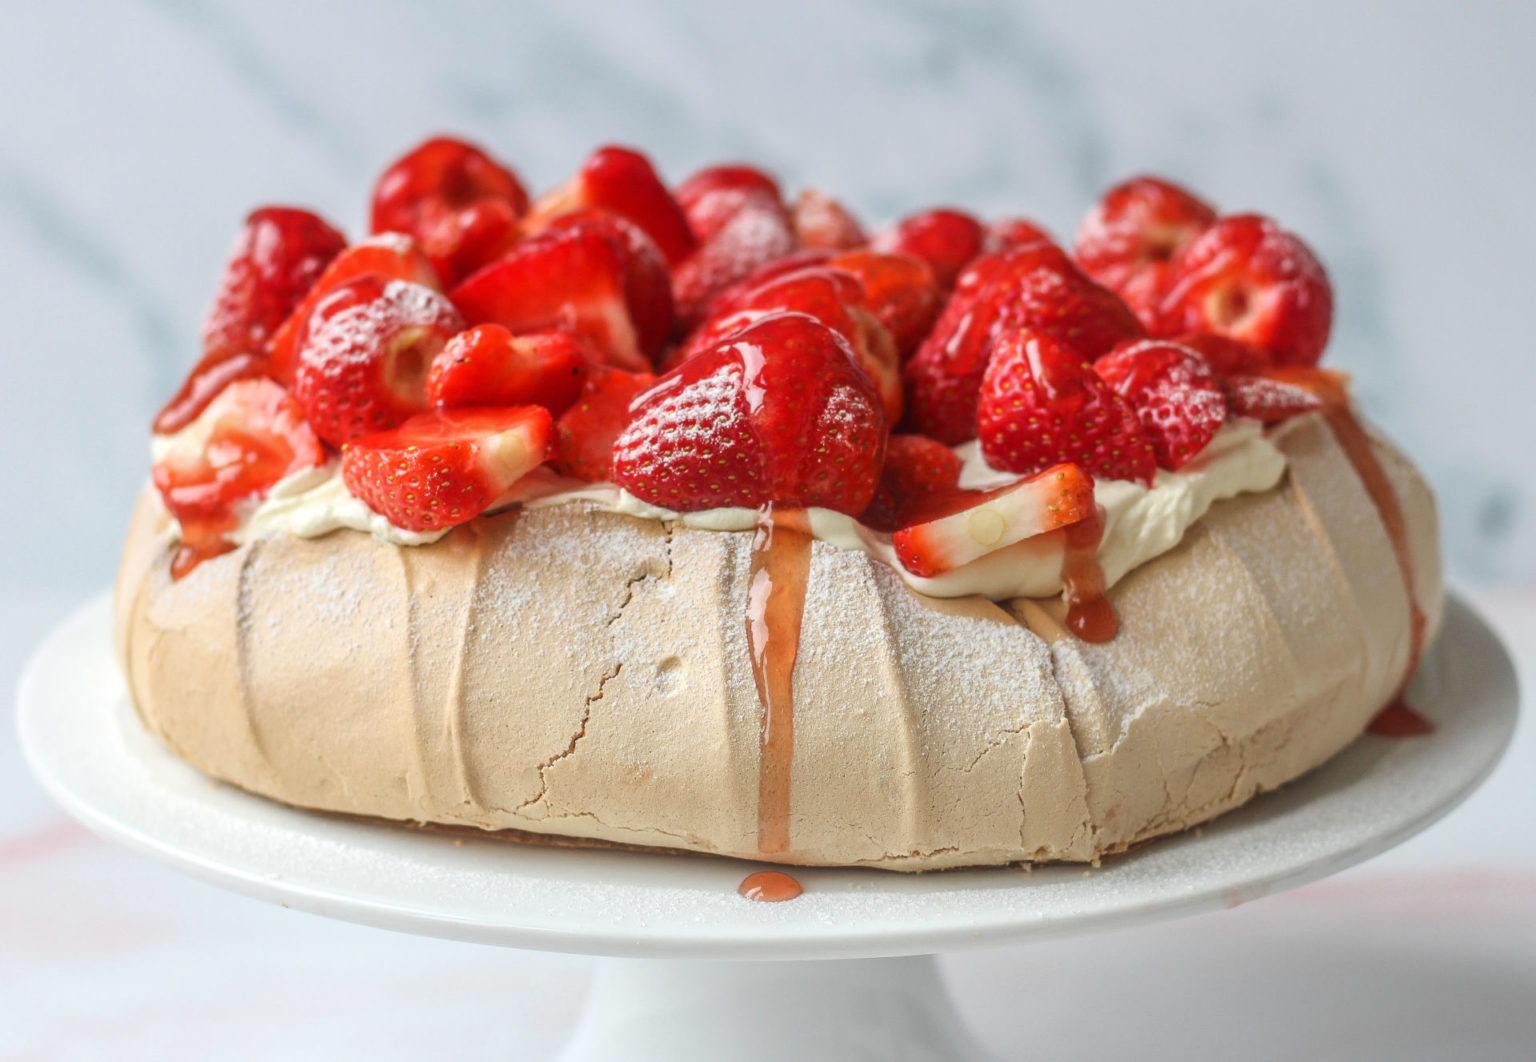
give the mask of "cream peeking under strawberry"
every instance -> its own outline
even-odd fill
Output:
[[[872,234],[843,204],[811,188],[787,203],[776,179],[748,165],[712,166],[670,190],[644,155],[617,146],[597,150],[568,182],[533,202],[510,168],[466,142],[436,137],[392,164],[374,189],[371,236],[351,245],[327,222],[303,210],[268,206],[249,216],[204,329],[204,355],[154,427],[172,440],[153,477],[183,533],[177,575],[232,546],[241,517],[286,476],[336,460],[349,491],[399,528],[440,532],[505,504],[540,464],[571,480],[614,483],[644,501],[679,513],[723,506],[834,509],[890,535],[899,561],[915,575],[937,575],[1018,540],[1094,519],[1094,478],[1144,483],[1194,462],[1223,424],[1240,415],[1270,424],[1317,406],[1315,373],[1331,326],[1332,296],[1322,265],[1299,239],[1258,214],[1224,216],[1169,182],[1139,177],[1110,190],[1081,226],[1071,254],[1027,219],[984,220],[950,208],[922,211]],[[956,445],[973,440],[991,467],[1019,478],[987,493],[962,490]]]

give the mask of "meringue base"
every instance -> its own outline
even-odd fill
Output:
[[[206,774],[298,807],[401,821],[810,865],[864,865],[900,870],[1058,860],[1087,861],[1210,819],[1317,766],[1351,742],[1400,686],[1411,655],[1410,600],[1385,529],[1362,483],[1319,415],[1295,419],[1275,439],[1290,463],[1280,487],[1217,503],[1174,549],[1131,572],[1109,593],[1122,627],[1109,643],[1085,644],[1064,631],[1059,600],[926,599],[868,555],[814,543],[797,668],[789,850],[766,858],[757,851],[760,712],[745,636],[751,533],[696,530],[604,511],[585,501],[476,519],[430,546],[398,547],[354,531],[255,540],[172,581],[170,524],[151,489],[136,508],[117,585],[115,641],[143,723]],[[1411,465],[1387,445],[1377,447],[1404,511],[1429,641],[1440,624],[1443,599],[1433,498]]]

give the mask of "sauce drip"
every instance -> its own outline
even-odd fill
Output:
[[[805,527],[804,514],[798,510],[776,514],[770,504],[759,512],[752,549],[747,608],[746,635],[758,697],[762,709],[760,747],[758,809],[758,850],[768,855],[788,850],[794,732],[793,673],[797,655],[810,563],[812,539]]]
[[[1408,705],[1399,696],[1381,710],[1370,722],[1366,728],[1369,733],[1387,737],[1407,737],[1420,736],[1433,732],[1436,727],[1429,719]]]
[[[1063,529],[1065,547],[1061,574],[1067,605],[1066,626],[1073,634],[1087,642],[1108,642],[1118,632],[1118,619],[1106,595],[1105,577],[1098,559],[1098,551],[1105,527],[1102,509],[1096,508],[1091,516]]]
[[[1387,533],[1407,594],[1410,610],[1410,651],[1404,675],[1393,700],[1383,712],[1388,712],[1399,702],[1408,683],[1417,670],[1422,655],[1426,618],[1417,600],[1414,563],[1408,539],[1406,522],[1399,499],[1367,434],[1353,413],[1348,395],[1337,376],[1311,369],[1298,381],[1322,401],[1322,415],[1361,481]]]
[[[785,873],[774,871],[752,873],[742,881],[737,890],[740,895],[750,900],[765,902],[778,902],[790,900],[802,895],[803,887],[796,879]]]

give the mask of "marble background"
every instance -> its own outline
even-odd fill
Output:
[[[459,131],[487,143],[541,189],[562,179],[596,143],[642,144],[674,179],[721,157],[749,157],[840,193],[874,222],[938,201],[1033,215],[1065,235],[1104,185],[1143,168],[1185,179],[1228,208],[1262,208],[1308,236],[1330,266],[1340,299],[1333,363],[1356,371],[1366,409],[1422,463],[1440,493],[1450,567],[1508,640],[1528,688],[1536,676],[1536,477],[1528,435],[1536,369],[1530,350],[1536,174],[1536,4],[1483,2],[1097,3],[890,0],[541,4],[0,0],[0,318],[5,324],[0,420],[7,519],[0,521],[0,688],[10,690],[33,641],[111,577],[130,500],[147,471],[146,423],[192,362],[199,323],[239,219],[258,202],[308,203],[356,230],[376,171],[429,130]],[[998,1056],[1084,1057],[1081,1000],[1113,1000],[1119,1020],[1094,1030],[1095,1052],[1160,1057],[1530,1059],[1536,1038],[1536,779],[1530,707],[1505,765],[1465,807],[1411,843],[1338,878],[1229,912],[1090,939],[949,956],[945,967],[969,1020]],[[0,727],[0,1059],[403,1059],[435,1056],[449,1043],[468,1057],[547,1058],[569,1034],[590,962],[399,936],[260,905],[195,882],[85,833],[30,781],[9,724]]]
[[[1527,433],[1536,373],[1529,343],[1536,220],[1533,204],[1536,5],[1521,3],[1070,4],[901,0],[738,5],[699,0],[661,4],[452,4],[57,0],[8,6],[0,53],[0,304],[8,330],[0,425],[13,516],[0,526],[0,584],[92,590],[108,582],[130,498],[146,471],[144,425],[193,360],[197,328],[238,221],[255,203],[308,203],[356,230],[372,179],[384,163],[430,130],[457,130],[486,142],[540,189],[561,180],[598,142],[643,144],[674,179],[723,156],[765,160],[788,180],[834,188],[875,222],[935,201],[1032,214],[1064,235],[1105,185],[1144,168],[1184,179],[1227,208],[1262,208],[1308,236],[1332,269],[1340,303],[1331,363],[1357,371],[1365,408],[1421,462],[1440,492],[1451,568],[1465,580],[1536,582],[1536,480]]]

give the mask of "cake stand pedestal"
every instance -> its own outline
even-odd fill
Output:
[[[36,776],[65,808],[93,830],[208,881],[271,902],[384,928],[512,947],[606,955],[567,1060],[598,1060],[952,1060],[982,1057],[945,993],[932,953],[1129,925],[1237,904],[1335,872],[1395,845],[1439,818],[1472,792],[1497,762],[1513,731],[1518,694],[1509,658],[1484,623],[1459,601],[1450,601],[1444,631],[1408,696],[1437,726],[1433,735],[1411,739],[1362,738],[1319,770],[1204,827],[1109,860],[1101,868],[980,869],[913,875],[854,869],[798,868],[805,894],[787,903],[754,903],[735,893],[751,864],[712,858],[530,846],[456,837],[306,813],[215,783],[176,758],[140,726],[128,703],[109,646],[109,604],[100,598],[73,615],[38,648],[21,682],[19,722],[23,748]]]

